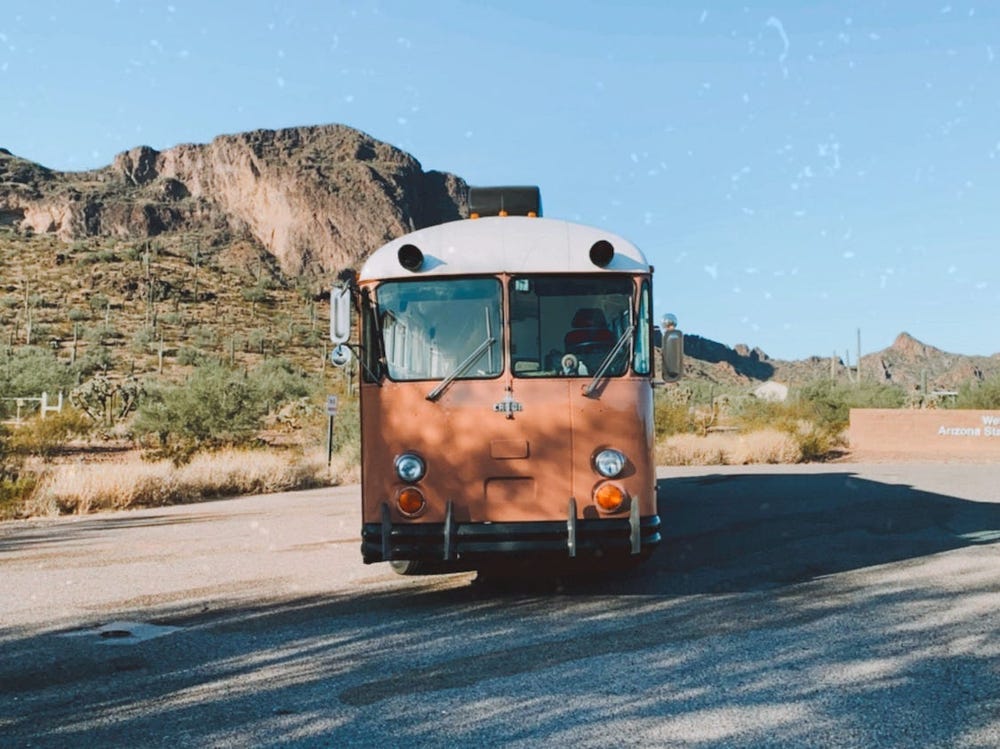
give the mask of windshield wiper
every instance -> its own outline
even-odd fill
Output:
[[[619,338],[612,349],[605,357],[597,369],[593,378],[584,390],[584,395],[588,397],[595,391],[604,374],[618,353],[629,339],[635,328],[635,324],[631,323],[626,329]]]
[[[434,401],[440,396],[450,383],[469,369],[496,340],[493,336],[489,336],[464,360],[427,395],[426,399]]]

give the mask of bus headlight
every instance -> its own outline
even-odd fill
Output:
[[[625,468],[626,460],[625,456],[618,450],[608,448],[602,450],[595,455],[593,459],[594,467],[598,473],[606,478],[614,478],[620,475]]]
[[[418,456],[412,453],[405,453],[395,458],[395,470],[400,480],[409,483],[414,483],[420,480],[425,476],[426,468],[424,461]]]
[[[594,492],[594,500],[600,510],[611,513],[619,511],[623,506],[628,498],[628,496],[624,490],[616,484],[610,482],[606,482],[599,485]]]

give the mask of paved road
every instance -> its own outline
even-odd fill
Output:
[[[663,470],[659,501],[668,532],[666,546],[639,572],[581,584],[539,581],[504,591],[473,583],[471,574],[401,579],[382,566],[359,563],[356,486],[78,518],[0,524],[0,746],[687,746],[997,747],[1000,741],[1000,468],[983,465],[843,465]]]

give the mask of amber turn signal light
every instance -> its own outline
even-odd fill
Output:
[[[624,491],[618,486],[612,483],[604,483],[599,486],[594,493],[594,500],[600,509],[606,512],[617,512],[623,505],[627,497]]]
[[[405,515],[412,516],[417,514],[424,509],[426,502],[421,492],[417,489],[413,487],[406,487],[400,491],[397,497],[397,505],[400,511]]]

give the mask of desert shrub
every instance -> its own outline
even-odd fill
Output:
[[[25,506],[37,487],[38,480],[35,475],[28,473],[17,475],[5,475],[0,472],[0,520],[6,520],[21,517],[25,514]]]
[[[266,343],[267,339],[267,330],[256,328],[248,332],[246,340],[247,345],[252,351],[262,350]]]
[[[967,382],[961,386],[955,405],[957,408],[976,409],[986,409],[991,410],[1000,409],[1000,376],[995,376],[981,383]]]
[[[149,389],[139,406],[133,429],[137,435],[156,438],[159,450],[183,463],[200,449],[230,445],[239,445],[249,443],[261,425],[265,410],[258,391],[251,379],[218,363],[206,362],[197,367],[183,384],[177,385],[162,385]]]
[[[820,380],[802,387],[798,393],[798,401],[821,427],[832,432],[839,432],[848,426],[850,408],[900,408],[906,404],[906,394],[902,387],[877,383],[863,383],[856,385],[838,383],[828,380]]]
[[[248,288],[241,289],[241,295],[244,300],[253,304],[266,304],[272,301],[272,297],[268,292],[268,286],[262,283],[258,283],[258,285]]]
[[[16,349],[4,351],[0,349],[0,392],[6,397],[36,397],[46,392],[53,396],[61,390],[67,391],[74,381],[74,373],[49,350],[38,347],[21,347]]]
[[[826,460],[845,444],[843,430],[826,428],[807,421],[800,423],[798,430],[792,435],[796,442],[800,453],[800,462],[810,462]]]
[[[204,363],[207,359],[206,355],[197,348],[186,346],[178,348],[177,357],[177,363],[184,366],[196,366]]]
[[[691,431],[691,425],[689,415],[689,408],[686,404],[665,402],[656,404],[654,415],[654,429],[657,439],[675,434],[685,433]]]
[[[268,409],[286,401],[307,397],[315,393],[317,389],[317,385],[304,370],[283,358],[266,359],[250,373],[250,379]]]
[[[114,367],[115,361],[110,349],[97,345],[87,347],[82,356],[78,358],[73,368],[76,378],[83,379],[97,372],[106,372]]]
[[[85,329],[83,335],[83,340],[96,344],[104,344],[121,337],[121,333],[112,325],[102,323]]]
[[[7,440],[7,450],[14,455],[32,455],[44,457],[51,456],[67,443],[71,438],[88,433],[92,425],[83,413],[71,407],[64,407],[61,412],[48,414],[44,419],[39,416],[33,417],[11,432]]]
[[[200,325],[194,327],[190,332],[194,344],[197,348],[204,349],[208,349],[215,348],[218,343],[218,332],[214,327],[207,325]]]
[[[23,512],[24,503],[34,490],[36,481],[33,475],[22,472],[23,459],[12,451],[9,444],[10,432],[4,425],[0,423],[0,520],[4,520],[19,517]]]
[[[110,304],[108,297],[100,293],[94,293],[89,296],[87,301],[93,313],[103,312]]]
[[[734,407],[730,419],[744,435],[773,429],[785,434],[794,442],[799,461],[812,461],[826,459],[844,443],[842,432],[847,424],[851,398],[834,389],[818,388],[814,390],[806,389],[806,395],[793,400],[781,402],[752,398],[742,400]],[[863,395],[859,400],[863,400],[869,396]]]
[[[684,387],[671,387],[656,390],[654,398],[654,433],[658,440],[673,434],[687,433],[695,430],[690,411],[692,396],[691,390],[685,385]]]
[[[155,340],[155,330],[148,326],[137,329],[132,336],[131,348],[134,353],[144,353]]]
[[[352,457],[360,466],[360,431],[359,402],[357,398],[341,396],[339,400],[339,409],[334,421],[334,431],[333,438],[335,451],[340,453],[343,458]]]
[[[730,414],[730,418],[734,426],[745,432],[768,428],[787,428],[791,418],[791,409],[787,402],[780,402],[754,398],[744,398],[732,407]]]

